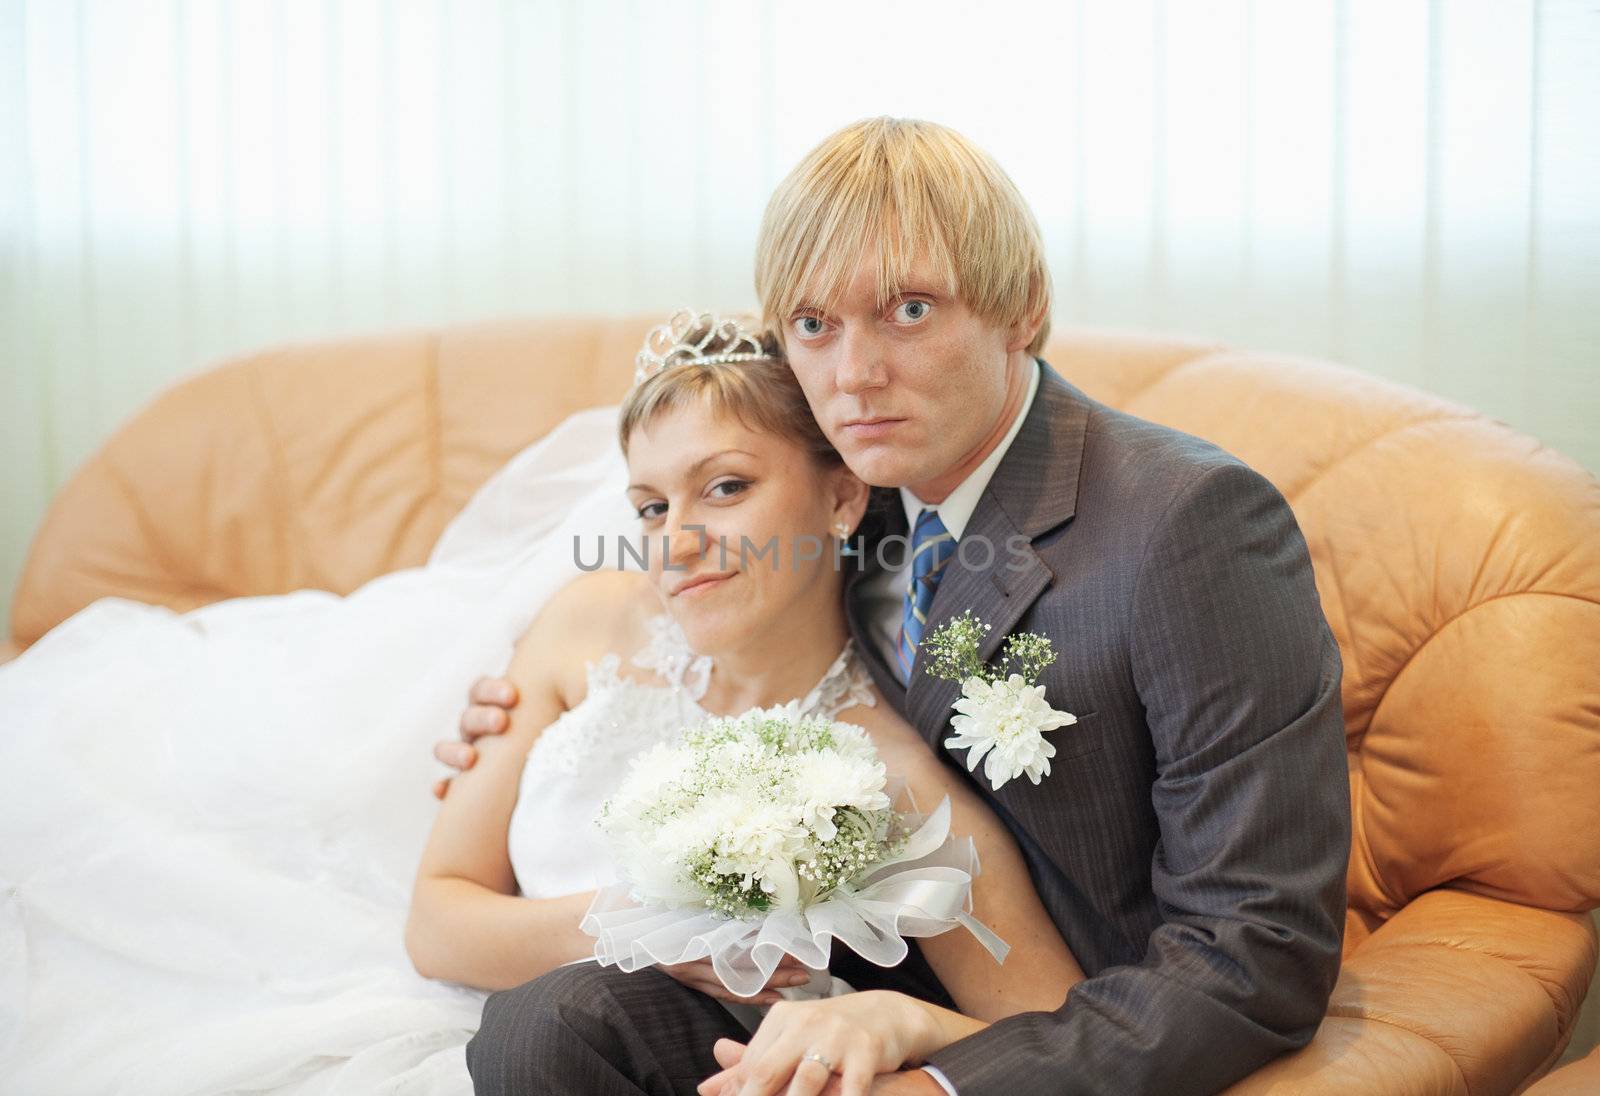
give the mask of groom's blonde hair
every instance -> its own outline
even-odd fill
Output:
[[[880,117],[857,122],[830,136],[808,154],[777,187],[766,209],[757,243],[756,284],[765,323],[783,341],[791,316],[804,304],[829,310],[841,297],[858,262],[868,247],[876,251],[878,300],[880,308],[903,290],[911,262],[922,252],[955,294],[977,315],[998,327],[1040,322],[1028,352],[1038,354],[1048,336],[1051,286],[1036,219],[1012,181],[989,155],[952,129],[925,121]]]

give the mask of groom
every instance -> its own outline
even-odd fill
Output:
[[[1213,445],[1113,410],[1085,396],[1037,357],[1047,333],[1051,290],[1036,223],[1013,184],[987,155],[953,132],[928,123],[878,119],[847,127],[814,150],[776,190],[761,228],[756,279],[763,307],[824,431],[855,473],[877,488],[864,532],[866,566],[846,584],[851,628],[884,695],[953,766],[964,760],[943,748],[957,686],[927,676],[916,641],[964,609],[993,626],[980,653],[989,658],[1013,630],[1046,634],[1060,655],[1041,677],[1048,701],[1079,719],[1049,735],[1057,751],[1043,781],[974,782],[1019,843],[1042,901],[1087,974],[1055,1012],[1015,1015],[933,1053],[924,1068],[878,1077],[873,1091],[981,1096],[1035,1093],[1178,1094],[1215,1092],[1313,1036],[1340,965],[1350,827],[1337,648],[1321,612],[1306,546],[1286,501],[1264,478]],[[467,1055],[479,1092],[683,1093],[720,1068],[709,1052],[716,1037],[748,1038],[718,1005],[664,975],[576,965],[491,997]],[[894,988],[943,999],[916,951],[900,969],[834,968],[859,988]],[[462,726],[468,736],[495,727],[490,705],[514,703],[507,682],[480,682]],[[874,550],[889,536],[909,540],[911,553]],[[455,763],[471,760],[459,742],[435,751]]]

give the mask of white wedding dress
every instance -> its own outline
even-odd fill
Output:
[[[504,670],[514,643],[550,594],[578,574],[574,544],[637,534],[611,407],[576,414],[498,472],[445,532],[426,566],[383,576],[345,597],[313,591],[224,602],[184,614],[110,598],[87,607],[0,671],[0,1091],[23,1093],[470,1093],[462,1050],[479,1022],[484,993],[418,977],[401,940],[415,868],[434,816],[432,742],[452,734],[472,678]],[[609,874],[591,817],[630,753],[698,717],[706,671],[664,619],[641,658],[656,678],[626,673],[615,655],[591,667],[590,696],[546,730],[529,757],[509,838],[517,877],[529,896],[587,891]],[[866,678],[848,645],[804,702],[823,713],[866,700]]]
[[[526,761],[508,835],[509,854],[521,892],[528,897],[553,897],[597,889],[617,880],[598,829],[592,823],[605,799],[616,787],[631,757],[687,726],[712,717],[699,703],[708,687],[711,659],[695,655],[672,618],[664,613],[649,619],[649,641],[629,661],[656,680],[641,680],[624,672],[620,655],[608,654],[588,666],[585,698],[541,732]],[[876,702],[871,679],[849,639],[820,680],[798,703],[802,714],[831,719],[846,709]]]

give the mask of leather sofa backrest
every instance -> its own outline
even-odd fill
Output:
[[[1573,462],[1469,409],[1329,363],[1235,351],[1195,341],[1070,330],[1054,337],[1045,357],[1094,398],[1218,443],[1272,479],[1294,507],[1310,547],[1324,609],[1344,655],[1344,699],[1354,822],[1347,951],[1417,894],[1445,884],[1552,910],[1583,911],[1600,904],[1600,484]],[[638,341],[654,318],[551,317],[280,348],[233,361],[175,385],[117,431],[60,492],[38,532],[13,605],[12,638],[24,646],[99,596],[114,595],[185,609],[223,598],[315,587],[346,593],[378,574],[423,562],[440,531],[495,468],[577,408],[615,402],[630,381]]]

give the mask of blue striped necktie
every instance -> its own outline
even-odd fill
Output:
[[[896,648],[898,668],[902,682],[909,684],[917,647],[923,637],[932,603],[945,565],[956,549],[956,541],[943,524],[935,510],[924,509],[919,514],[912,534],[910,576],[902,609],[902,624]]]

